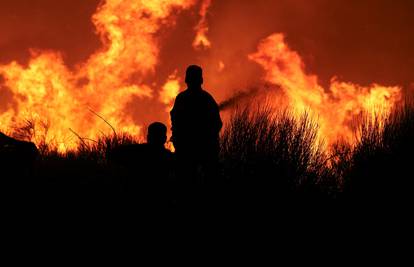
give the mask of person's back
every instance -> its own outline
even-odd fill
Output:
[[[193,65],[188,67],[186,74],[186,81],[188,88],[177,96],[171,113],[172,129],[172,140],[178,156],[183,157],[203,160],[203,158],[216,157],[218,153],[219,145],[219,134],[222,124],[217,103],[212,96],[201,88],[203,81],[201,68]]]
[[[213,185],[217,179],[218,173],[219,135],[222,125],[218,105],[212,96],[200,87],[203,83],[202,70],[199,66],[192,65],[187,68],[185,81],[188,87],[185,91],[180,93],[176,98],[173,109],[171,110],[172,134],[172,141],[174,146],[177,159],[177,179],[181,184],[180,186],[183,190],[182,197],[185,203],[197,203],[196,199],[202,200],[203,185],[208,184]]]

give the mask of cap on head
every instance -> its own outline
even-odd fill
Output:
[[[151,124],[150,124],[148,128],[147,138],[147,142],[150,144],[163,146],[165,143],[167,139],[167,135],[166,137],[167,132],[167,128],[163,123],[159,122],[155,122]]]
[[[191,66],[187,67],[185,80],[186,84],[190,87],[197,86],[201,86],[199,85],[203,84],[203,78],[202,69],[200,66],[196,65],[189,65]]]

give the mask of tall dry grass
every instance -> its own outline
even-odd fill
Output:
[[[348,166],[344,174],[344,188],[345,192],[348,196],[360,199],[365,199],[374,201],[388,199],[388,200],[405,198],[411,196],[412,181],[414,177],[413,169],[414,135],[414,106],[412,101],[407,100],[396,108],[386,117],[365,117],[357,130],[357,141],[356,146],[352,147],[350,156],[346,165]]]
[[[221,157],[225,179],[232,183],[242,185],[247,189],[263,190],[268,194],[281,195],[303,193],[310,194],[326,192],[330,186],[336,187],[336,182],[330,170],[327,166],[328,155],[324,152],[323,147],[317,138],[318,124],[306,113],[297,118],[287,110],[276,112],[269,107],[249,106],[237,110],[231,117],[222,134],[221,141]]]

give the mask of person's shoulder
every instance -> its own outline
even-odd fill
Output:
[[[187,96],[188,94],[189,96],[189,90],[187,89],[185,90],[184,90],[178,93],[176,97],[176,99],[182,98]]]
[[[146,153],[151,152],[153,150],[153,146],[147,143],[142,143],[137,145],[136,145],[135,149],[137,152]]]
[[[203,97],[207,100],[211,102],[216,103],[216,102],[213,96],[207,91],[203,89],[202,91]]]
[[[141,150],[146,146],[143,144],[124,144],[114,148],[118,151],[123,152],[133,152]]]
[[[207,90],[203,89],[199,91],[204,95],[204,96],[209,98],[213,98],[213,97]]]
[[[182,91],[181,91],[177,94],[176,98],[181,97],[184,95],[185,95],[186,90]]]
[[[176,104],[177,103],[184,101],[188,98],[188,93],[187,91],[189,90],[185,90],[180,92],[179,92],[176,97],[175,100]]]

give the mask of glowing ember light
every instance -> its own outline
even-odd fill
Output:
[[[221,72],[224,70],[225,66],[226,65],[222,62],[224,61],[220,61],[218,65],[218,71]]]

